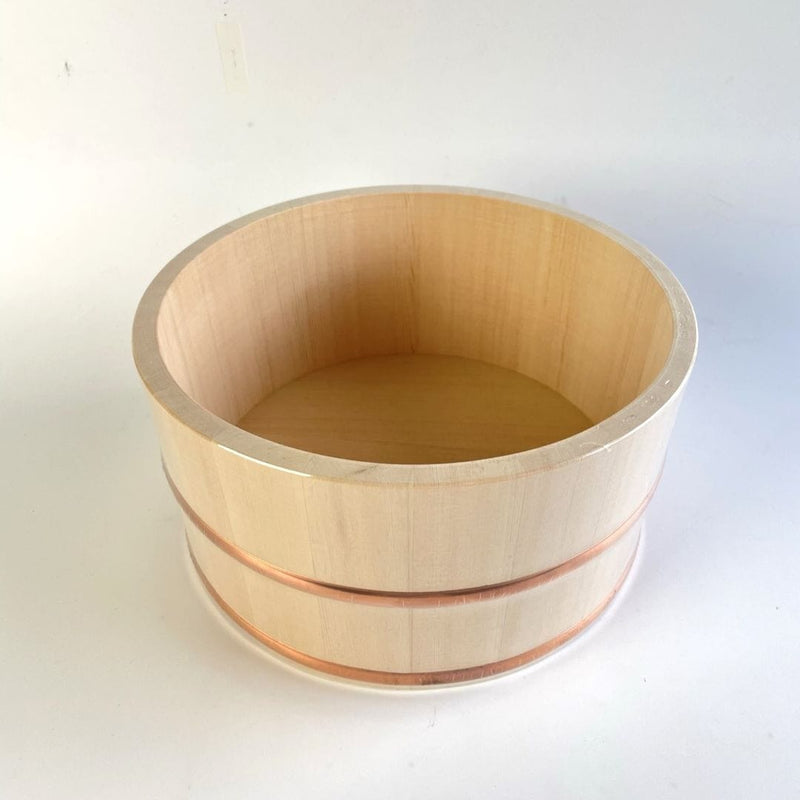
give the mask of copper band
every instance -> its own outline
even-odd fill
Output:
[[[490,585],[466,589],[417,592],[382,591],[349,587],[308,579],[270,564],[233,544],[219,534],[200,518],[176,487],[165,465],[163,465],[168,483],[178,503],[193,525],[215,545],[243,565],[268,578],[301,591],[349,603],[355,602],[369,605],[399,607],[439,607],[495,599],[527,590],[554,580],[577,568],[606,550],[627,533],[643,514],[655,491],[660,478],[660,474],[642,502],[622,524],[601,541],[559,565],[525,577]]]
[[[430,672],[391,672],[344,665],[311,656],[277,640],[255,626],[236,611],[221,597],[205,575],[196,560],[190,546],[189,551],[192,562],[204,586],[217,605],[239,626],[248,634],[279,654],[304,666],[341,678],[372,683],[402,686],[423,686],[471,681],[486,678],[521,667],[546,655],[564,644],[588,627],[608,606],[623,584],[636,557],[636,548],[621,576],[611,592],[600,605],[577,623],[554,638],[520,654],[479,666]]]

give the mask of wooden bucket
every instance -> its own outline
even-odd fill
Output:
[[[133,343],[136,365],[152,400],[168,481],[182,509],[189,551],[203,583],[221,608],[252,636],[290,659],[339,677],[411,686],[485,678],[528,663],[567,641],[598,616],[619,589],[634,559],[646,507],[661,474],[667,442],[696,350],[696,323],[688,297],[673,275],[647,250],[603,225],[550,205],[491,192],[433,187],[382,187],[331,193],[274,206],[225,225],[189,247],[164,268],[146,291],[135,318]]]

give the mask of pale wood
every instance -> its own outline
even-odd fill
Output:
[[[487,458],[539,447],[568,437],[591,426],[591,420],[559,394],[540,383],[517,372],[470,359],[452,356],[410,354],[369,357],[348,361],[309,373],[270,393],[238,422],[239,426],[255,434],[297,448],[354,460],[390,463],[439,463]]]
[[[598,223],[534,201],[482,192],[419,187],[390,187],[337,193],[276,206],[230,224],[185,250],[159,274],[141,301],[134,329],[134,357],[153,401],[166,469],[196,514],[230,544],[276,567],[321,582],[385,592],[449,591],[510,581],[555,567],[597,544],[628,520],[657,481],[674,417],[696,351],[696,325],[689,300],[667,268],[643,248]],[[580,618],[624,570],[623,540],[559,582],[517,595],[515,601],[465,603],[463,610],[355,608],[274,585],[202,538],[186,523],[198,563],[222,598],[247,620],[321,658],[374,669],[449,669],[499,657]],[[368,374],[403,383],[390,392],[379,386],[366,395],[357,388]],[[485,384],[491,377],[495,403],[486,403]],[[452,389],[460,374],[466,384],[459,394]],[[362,425],[353,437],[353,414]],[[396,632],[412,624],[413,636]],[[623,537],[632,551],[634,533]]]
[[[633,555],[641,529],[641,522],[610,549],[570,573],[527,591],[486,601],[427,608],[382,607],[343,602],[299,592],[247,569],[210,543],[187,518],[186,524],[190,545],[202,571],[228,603],[245,618],[284,643],[317,658],[342,664],[392,672],[433,672],[493,663],[549,640],[587,616],[610,592]]]

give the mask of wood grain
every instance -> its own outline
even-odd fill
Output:
[[[342,458],[376,462],[414,464],[453,462],[489,458],[535,448],[569,437],[591,426],[591,422],[582,412],[549,387],[511,370],[460,357],[413,354],[369,357],[348,361],[309,373],[272,392],[239,420],[239,426],[260,436],[294,447]]]
[[[232,551],[308,581],[377,593],[455,592],[510,582],[552,569],[594,549],[640,509],[658,478],[680,399],[696,353],[696,324],[688,298],[670,271],[648,251],[598,222],[527,199],[471,190],[430,187],[387,187],[335,193],[282,204],[231,223],[201,239],[166,266],[144,294],[134,325],[134,359],[153,403],[166,468],[188,508],[187,533],[197,564],[222,601],[266,636],[322,662],[384,672],[456,671],[515,658],[570,630],[603,603],[629,563],[640,525],[565,577],[520,593],[516,601],[498,598],[457,606],[405,609],[314,596],[253,570]],[[198,520],[231,547],[220,547],[195,527]]]

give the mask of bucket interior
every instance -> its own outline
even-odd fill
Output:
[[[167,368],[185,393],[208,411],[259,436],[308,451],[364,461],[394,463],[441,463],[486,458],[536,448],[575,434],[617,412],[645,390],[665,364],[673,338],[673,317],[663,287],[633,253],[602,233],[555,212],[507,200],[466,194],[396,192],[344,196],[297,206],[260,219],[216,241],[185,266],[164,295],[157,322],[159,348]]]

